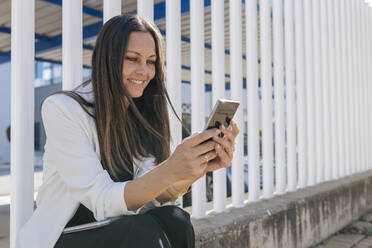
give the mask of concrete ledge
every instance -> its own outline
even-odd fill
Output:
[[[210,248],[225,247],[265,247],[272,248],[277,247],[290,248],[309,247],[318,243],[372,209],[372,170],[359,174],[307,188],[270,199],[248,204],[242,208],[230,208],[228,213],[215,214],[212,218],[198,219],[192,219],[196,235],[196,247]]]

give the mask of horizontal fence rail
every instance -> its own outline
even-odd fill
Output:
[[[208,216],[208,211],[221,212],[228,211],[227,191],[232,193],[231,207],[240,207],[259,200],[372,169],[371,134],[372,78],[372,10],[369,2],[361,0],[213,0],[209,9],[203,1],[198,0],[182,1],[166,0],[166,31],[167,87],[177,113],[182,116],[182,70],[183,42],[190,43],[190,59],[191,101],[191,132],[201,131],[208,115],[205,88],[205,71],[212,71],[212,106],[218,98],[225,97],[240,101],[241,105],[235,117],[241,131],[236,140],[236,149],[231,168],[213,172],[212,184],[206,184],[206,177],[201,178],[192,185],[192,216],[197,219]],[[32,198],[31,163],[18,160],[25,155],[22,151],[33,151],[32,142],[33,133],[29,123],[33,119],[26,114],[34,97],[26,83],[34,76],[33,49],[34,37],[27,30],[34,32],[34,0],[27,1],[30,8],[20,8],[21,0],[12,0],[12,28],[19,31],[12,33],[12,104],[12,154],[11,158],[12,170],[11,247],[17,247],[16,234],[31,214]],[[63,89],[71,89],[82,80],[82,0],[63,0],[63,62]],[[137,0],[137,13],[149,20],[154,21],[154,0]],[[121,1],[104,0],[103,21],[121,13]],[[182,127],[171,113],[172,150],[182,141]],[[190,38],[181,37],[184,18],[180,17],[185,2],[189,3]],[[211,43],[207,44],[205,37],[206,28],[205,15],[211,11]],[[206,187],[213,187],[213,209],[207,209]],[[26,157],[31,161],[32,153],[28,152]],[[21,169],[21,163],[27,166],[27,170]],[[224,86],[229,82],[230,88]],[[27,121],[19,116],[24,115]]]

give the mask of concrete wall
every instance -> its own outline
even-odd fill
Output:
[[[10,160],[10,144],[7,138],[6,133],[6,129],[10,124],[10,91],[11,93],[10,84],[10,63],[4,63],[0,65],[0,163],[8,163]]]
[[[255,203],[250,203],[243,208],[235,209],[229,209],[228,213],[219,214],[212,218],[197,220],[193,219],[196,236],[196,247],[210,248],[227,247],[237,248],[242,247],[292,248],[310,247],[325,239],[372,209],[372,169],[370,171],[358,174],[342,179],[314,186],[281,196]]]
[[[6,130],[10,123],[11,122],[10,117],[11,106],[10,102],[11,94],[10,63],[0,64],[0,164],[9,163],[10,159],[10,144],[6,136]],[[45,142],[45,135],[44,130],[42,124],[40,112],[40,105],[42,101],[45,97],[51,93],[61,89],[61,84],[59,83],[35,88],[35,123],[40,123],[39,130],[41,139],[40,140],[40,146],[42,152]]]
[[[39,134],[40,140],[40,151],[43,152],[44,150],[45,140],[46,138],[44,128],[42,122],[40,110],[41,104],[44,99],[50,94],[54,92],[58,91],[62,89],[62,84],[60,83],[58,84],[54,84],[35,88],[35,123],[40,123],[38,124],[40,135]]]

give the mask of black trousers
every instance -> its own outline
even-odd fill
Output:
[[[143,248],[194,248],[195,244],[194,230],[190,220],[190,215],[182,209],[175,206],[166,206],[155,208],[143,214],[123,216],[119,219],[106,226],[100,228],[61,235],[54,248]]]

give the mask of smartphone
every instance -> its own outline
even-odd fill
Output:
[[[207,130],[205,129],[219,128],[221,124],[222,125],[223,125],[227,128],[230,124],[230,122],[235,114],[240,104],[240,102],[231,100],[223,99],[218,99],[214,107],[210,116],[209,117],[204,129]]]

